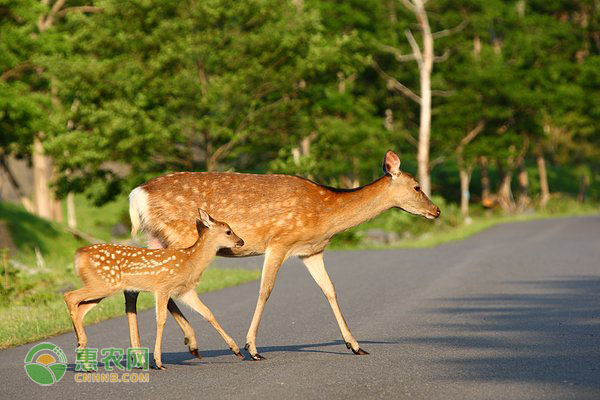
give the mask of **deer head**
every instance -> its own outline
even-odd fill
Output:
[[[196,219],[196,225],[199,237],[203,234],[205,229],[209,231],[207,233],[217,240],[217,246],[220,248],[226,248],[241,247],[244,245],[244,241],[240,237],[236,235],[228,224],[224,222],[214,220],[207,212],[201,209],[198,209],[199,214],[199,218]]]
[[[410,175],[400,170],[400,160],[397,154],[390,150],[388,150],[384,158],[383,167],[385,173],[391,177],[391,184],[389,190],[393,206],[401,209],[411,214],[422,216],[429,219],[434,219],[440,216],[441,211],[421,190],[419,183]]]

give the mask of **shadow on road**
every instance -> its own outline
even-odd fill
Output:
[[[329,342],[276,346],[259,346],[259,352],[264,355],[269,353],[278,352],[306,352],[319,353],[334,354],[346,356],[354,356],[350,350],[346,350],[344,341],[339,340]],[[172,352],[170,353],[163,353],[163,362],[171,364],[190,364],[190,362],[202,362],[195,358],[188,352]],[[203,358],[212,358],[231,355],[233,363],[238,361],[230,350],[223,349],[213,350],[199,350]],[[383,344],[398,343],[400,342],[367,341],[361,341],[361,344]],[[329,346],[337,346],[344,351],[325,350],[321,348]],[[246,360],[249,360],[246,354]],[[245,353],[243,349],[241,353]]]
[[[200,353],[203,359],[199,359],[187,352],[162,352],[162,361],[167,365],[198,365],[206,363],[202,360],[225,356],[231,356],[231,361],[210,361],[210,363],[234,364],[240,362],[238,358],[228,349],[203,350],[201,348]],[[354,356],[350,350],[344,351],[334,351],[320,349],[324,347],[335,346],[339,346],[345,350],[345,343],[340,340],[327,342],[278,346],[259,346],[259,353],[264,354],[275,352],[308,352],[332,354],[347,356]],[[396,341],[392,342],[388,341],[361,341],[362,344],[399,344],[400,342]],[[68,364],[67,370],[75,373],[76,364]],[[104,364],[101,362],[97,362],[98,369],[104,371]],[[151,366],[153,363],[153,355],[151,352],[149,355]],[[121,364],[124,369],[126,364],[123,360]],[[247,355],[245,361],[251,361]]]
[[[427,310],[432,336],[407,338],[408,342],[439,348],[446,354],[454,354],[435,359],[451,372],[439,379],[464,379],[474,381],[488,381],[535,382],[577,385],[583,387],[600,388],[600,276],[567,276],[543,281],[522,281],[502,283],[514,292],[516,287],[521,293],[486,295],[469,297],[436,299],[435,303],[442,305]]]

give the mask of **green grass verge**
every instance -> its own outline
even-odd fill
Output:
[[[60,293],[56,293],[52,300],[48,299],[40,304],[23,304],[0,308],[0,349],[27,343],[48,337],[67,332],[72,330],[72,324],[65,304]],[[208,269],[203,275],[198,288],[199,293],[217,290],[227,287],[241,284],[257,279],[260,275],[260,270],[228,269]],[[86,325],[118,316],[124,315],[124,299],[122,295],[115,295],[103,301],[86,315],[85,320]],[[138,310],[144,310],[154,306],[154,300],[152,295],[148,293],[141,293],[138,300]]]
[[[63,298],[63,293],[81,286],[79,279],[73,272],[73,256],[77,248],[89,244],[76,238],[65,230],[63,225],[48,221],[28,213],[20,206],[7,203],[0,203],[0,220],[5,221],[17,250],[7,266],[0,262],[0,349],[26,343],[72,330],[72,325]],[[84,197],[76,196],[79,229],[107,241],[112,238],[111,227],[121,220],[127,205],[125,199],[100,207],[91,207]],[[260,271],[254,270],[209,268],[203,275],[198,290],[200,292],[212,291],[254,280],[260,276]],[[122,296],[115,296],[103,301],[86,316],[86,324],[93,323],[124,314],[124,301]],[[137,306],[141,309],[152,308],[154,303],[152,295],[141,293]]]

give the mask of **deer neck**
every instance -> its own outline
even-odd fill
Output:
[[[215,256],[219,246],[217,244],[216,240],[212,239],[205,228],[200,234],[194,245],[187,249],[189,256],[188,261],[190,268],[190,280],[196,282],[200,279],[200,276]]]
[[[330,231],[333,234],[343,231],[358,225],[375,217],[384,211],[392,207],[388,192],[391,181],[391,177],[385,176],[375,181],[355,190],[334,193],[333,206],[327,208],[329,215],[324,216],[331,222]]]

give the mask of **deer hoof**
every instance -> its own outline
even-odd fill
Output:
[[[199,359],[203,358],[202,357],[201,354],[200,354],[198,349],[197,348],[195,349],[190,349],[189,352],[195,357]]]
[[[347,343],[346,341],[346,346],[347,348],[352,350],[352,352],[356,355],[369,355],[369,353],[359,347],[358,350],[355,350],[348,341]]]
[[[259,361],[267,359],[261,355],[257,353],[255,354],[250,354],[251,359],[254,361]]]
[[[258,361],[263,360],[266,358],[257,353],[252,354],[249,350],[250,345],[248,344],[246,344],[244,348],[249,353],[250,357],[253,361]]]
[[[241,360],[244,360],[245,358],[241,353],[239,350],[238,352],[233,353]]]
[[[369,355],[369,353],[368,352],[363,350],[363,349],[360,348],[357,350],[352,349],[353,353],[356,355]]]
[[[167,369],[164,365],[160,364],[161,365],[157,364],[153,367],[153,369],[160,370],[165,370]]]

